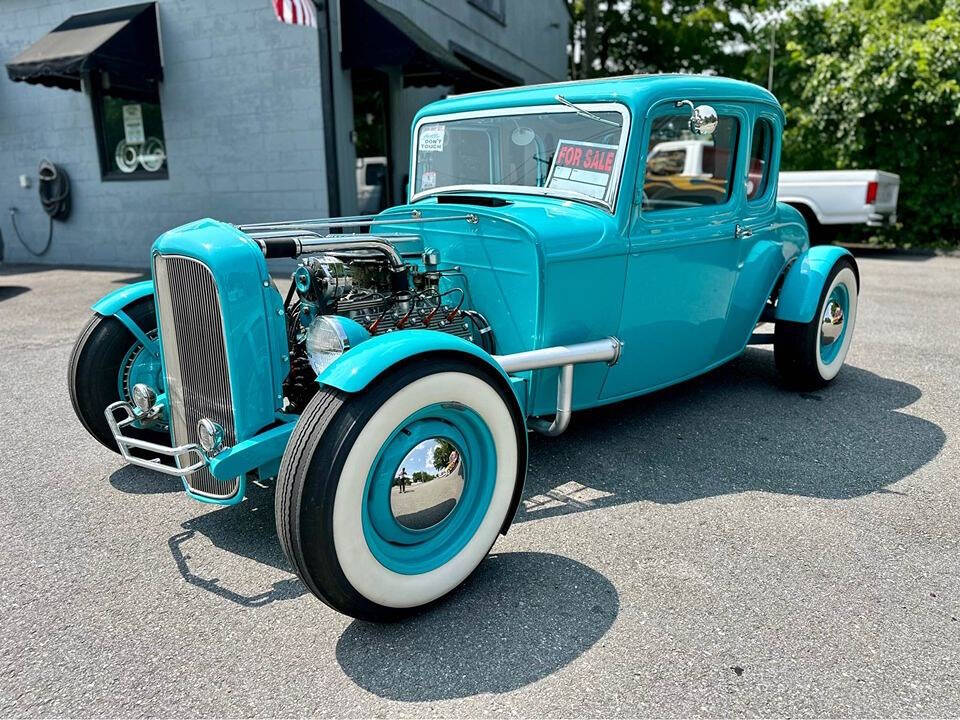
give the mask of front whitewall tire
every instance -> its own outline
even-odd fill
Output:
[[[446,594],[462,582],[476,567],[490,550],[503,523],[512,498],[517,470],[518,451],[510,411],[498,393],[487,383],[474,376],[454,371],[425,377],[403,388],[387,401],[367,423],[347,456],[336,493],[333,516],[333,534],[337,557],[345,575],[357,592],[373,602],[387,607],[408,608],[426,604]],[[436,403],[452,403],[468,406],[483,419],[493,436],[496,450],[497,468],[493,497],[479,528],[466,546],[444,565],[426,573],[414,575],[400,574],[386,568],[374,557],[367,544],[360,522],[362,500],[367,478],[379,450],[396,427],[415,412]]]
[[[497,370],[466,356],[422,356],[384,373],[359,393],[348,393],[324,386],[307,405],[289,440],[277,478],[276,497],[277,533],[286,556],[312,593],[335,610],[372,622],[397,620],[449,593],[467,578],[486,556],[500,532],[505,532],[518,505],[527,466],[526,424],[510,385]],[[461,483],[458,499],[441,521],[422,529],[406,529],[393,509],[396,472],[392,466],[421,444],[423,438],[445,437],[460,450]]]

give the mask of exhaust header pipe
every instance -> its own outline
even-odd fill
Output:
[[[574,365],[589,362],[606,362],[613,366],[619,359],[623,343],[613,336],[602,340],[564,346],[557,346],[507,355],[493,356],[506,373],[511,373],[555,367],[560,367],[557,390],[557,411],[552,421],[539,418],[531,419],[528,424],[533,429],[545,435],[552,436],[559,435],[567,429],[572,415],[573,375]]]

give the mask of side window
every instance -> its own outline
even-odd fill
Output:
[[[720,115],[718,125],[713,135],[694,135],[689,129],[689,112],[656,117],[653,122],[647,155],[647,166],[645,170],[643,210],[654,211],[724,204],[730,196],[735,166],[736,147],[739,131],[739,122],[736,117]]]
[[[768,179],[772,145],[773,141],[773,127],[769,120],[761,118],[757,120],[754,127],[751,145],[750,162],[748,169],[746,183],[747,199],[752,200],[762,197],[765,193]]]

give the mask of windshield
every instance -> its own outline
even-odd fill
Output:
[[[502,110],[426,118],[419,122],[416,129],[412,200],[444,191],[480,190],[531,193],[586,201],[613,209],[623,161],[629,116],[623,106],[606,103],[579,105],[607,123],[561,105],[506,111]]]

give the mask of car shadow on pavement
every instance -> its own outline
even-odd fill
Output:
[[[574,414],[570,429],[558,440],[530,435],[530,467],[516,523],[611,505],[642,501],[677,503],[736,492],[757,491],[846,500],[885,489],[935,458],[947,439],[939,425],[901,411],[922,397],[918,387],[847,365],[828,388],[806,393],[788,390],[779,385],[771,351],[752,347],[743,356],[703,377],[623,403]]]
[[[0,284],[0,301],[8,300],[30,291],[30,288],[25,286],[11,285],[4,285]]]
[[[170,551],[178,570],[186,582],[244,607],[260,607],[277,601],[294,599],[308,593],[307,589],[293,573],[283,554],[275,529],[273,487],[248,481],[245,502],[202,514],[182,524],[182,530],[168,540]],[[217,548],[249,559],[290,575],[275,581],[264,580],[264,587],[253,592],[232,588],[216,577],[206,577],[191,566],[190,542],[199,535],[204,536]]]
[[[126,465],[111,473],[108,479],[112,486],[119,491],[130,494],[163,494],[183,491],[183,483],[179,478],[133,465]]]
[[[550,553],[518,552],[490,555],[461,587],[439,604],[401,623],[381,625],[354,620],[337,643],[336,656],[341,668],[359,686],[383,698],[412,702],[436,701],[490,693],[509,692],[551,675],[583,654],[607,633],[619,612],[619,597],[613,585],[601,574],[577,561]]]

